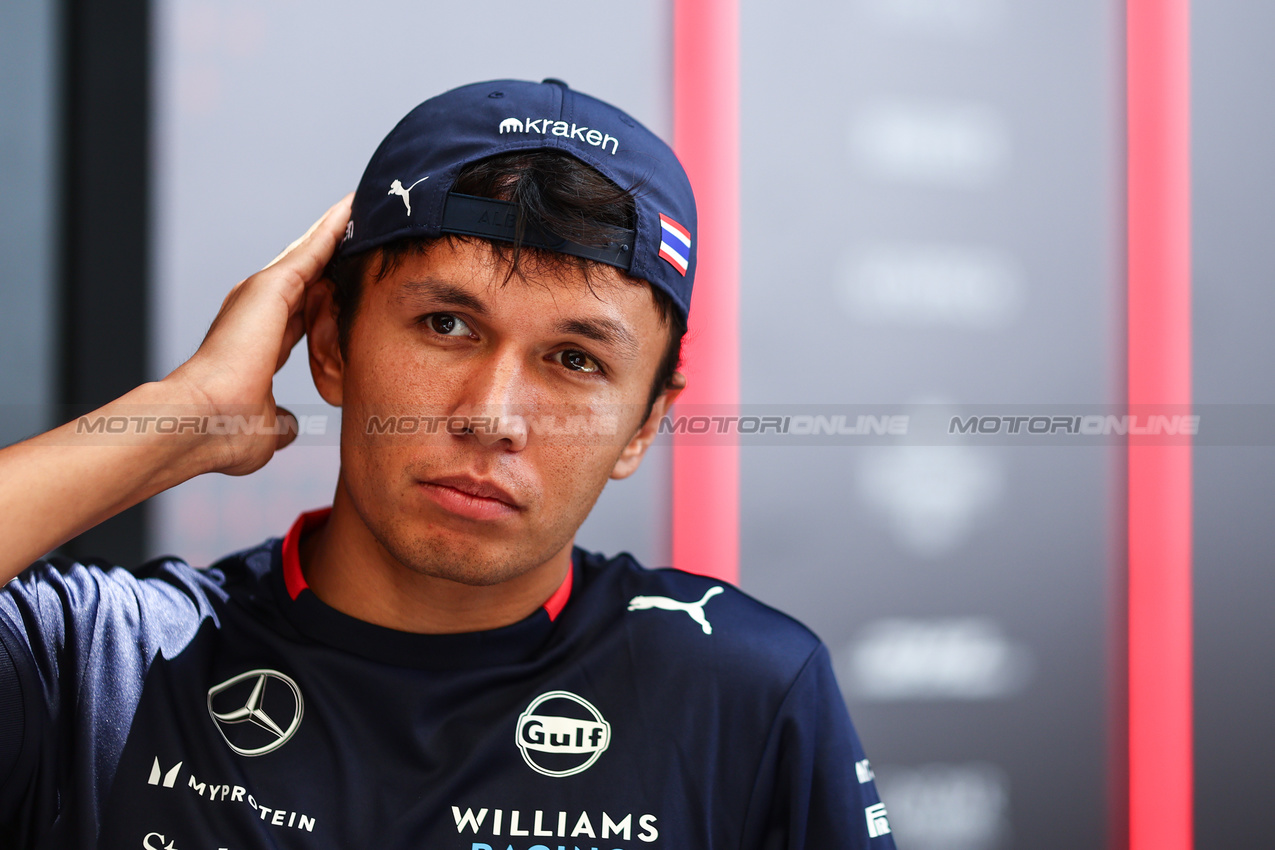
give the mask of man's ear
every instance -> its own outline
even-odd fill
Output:
[[[643,457],[657,435],[658,426],[675,400],[686,387],[687,379],[681,372],[675,372],[670,380],[668,387],[657,397],[646,420],[624,448],[609,477],[618,480],[629,477],[637,470]]]
[[[333,295],[333,283],[325,277],[308,289],[304,308],[307,346],[311,372],[316,388],[323,399],[331,405],[341,407],[343,399],[343,380],[344,364],[339,342],[339,332]]]

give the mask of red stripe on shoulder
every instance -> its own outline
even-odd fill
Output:
[[[570,596],[572,588],[574,567],[569,565],[565,578],[558,588],[543,605],[551,621],[554,621],[564,608]]]
[[[291,599],[295,600],[303,590],[308,589],[308,584],[304,576],[299,559],[299,548],[300,540],[303,535],[326,522],[331,512],[330,507],[301,514],[291,527],[284,539],[282,547],[282,567],[286,588]]]

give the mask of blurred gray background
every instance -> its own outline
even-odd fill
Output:
[[[742,0],[742,402],[760,405],[1118,404],[1123,393],[1123,4],[1109,0],[849,0],[780,4]],[[742,452],[742,587],[808,623],[828,643],[902,848],[1121,847],[1123,454],[1117,447],[849,446],[745,448]],[[266,262],[357,181],[369,153],[400,116],[426,96],[478,78],[554,76],[615,103],[671,139],[671,4],[666,0],[613,4],[448,3],[208,0],[130,0],[150,21],[137,42],[149,60],[144,281],[145,377],[159,378],[193,352],[228,287]],[[1195,398],[1202,403],[1261,404],[1275,402],[1271,347],[1275,118],[1267,106],[1275,59],[1263,41],[1275,28],[1275,7],[1252,0],[1212,0],[1193,9]],[[1263,610],[1275,589],[1267,567],[1275,449],[1255,446],[1196,449],[1197,846],[1244,847],[1274,827],[1265,798],[1275,767],[1272,619]],[[111,346],[88,350],[65,322],[66,207],[76,204],[65,119],[68,20],[86,4],[4,1],[0,8],[0,284],[0,440],[12,441],[64,418],[66,362],[112,359]],[[337,462],[334,436],[288,449],[251,478],[204,477],[161,496],[143,515],[143,556],[175,551],[197,564],[284,531],[298,512],[330,502]],[[661,445],[634,479],[610,486],[578,538],[581,545],[662,565],[669,561],[668,450]],[[316,415],[324,413],[299,351],[275,384],[280,403]]]

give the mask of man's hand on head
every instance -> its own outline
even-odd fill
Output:
[[[198,351],[163,381],[184,390],[195,403],[203,407],[205,415],[262,415],[267,425],[273,424],[276,416],[294,419],[291,413],[275,404],[272,389],[273,378],[304,334],[303,310],[307,291],[322,279],[325,268],[340,242],[350,215],[351,193],[332,207],[302,235],[264,268],[231,288]],[[225,436],[210,458],[211,470],[242,476],[263,466],[275,452],[295,439],[295,428],[284,428],[280,434],[249,434]]]
[[[339,202],[264,269],[232,288],[196,354],[162,381],[144,384],[84,417],[0,451],[0,537],[6,542],[0,554],[0,585],[58,545],[131,506],[202,473],[248,474],[264,465],[272,455],[295,437],[295,428],[276,428],[276,417],[293,417],[274,404],[272,380],[304,333],[303,310],[307,291],[322,279],[325,268],[342,238],[350,213],[351,195]],[[188,421],[214,416],[257,417],[266,427],[243,430],[251,433],[210,435],[202,428],[167,430],[147,426],[160,418]],[[109,421],[134,425],[122,432],[90,426]]]

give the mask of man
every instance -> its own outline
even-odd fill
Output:
[[[695,208],[688,181],[669,148],[617,109],[551,81],[483,83],[454,90],[418,106],[382,142],[353,197],[338,204],[272,264],[233,288],[196,355],[163,380],[140,387],[85,419],[0,452],[6,581],[33,559],[98,521],[201,472],[252,473],[294,435],[271,393],[271,378],[303,335],[319,393],[342,410],[341,467],[332,508],[302,516],[289,533],[201,570],[164,558],[131,573],[89,565],[37,562],[0,593],[0,820],[5,847],[252,848],[513,848],[893,847],[887,819],[819,641],[800,625],[714,580],[574,550],[573,538],[607,480],[633,474],[685,379],[676,370],[695,269]]]

